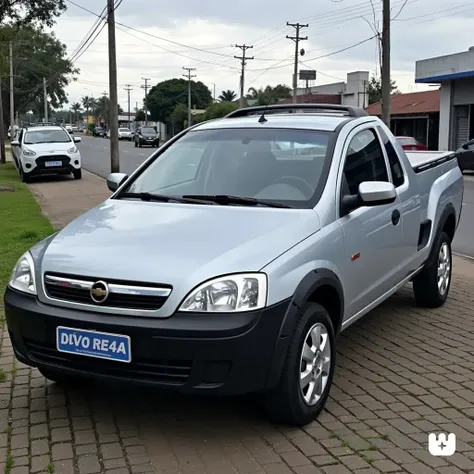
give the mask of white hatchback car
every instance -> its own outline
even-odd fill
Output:
[[[81,160],[81,155],[75,143],[82,141],[80,137],[72,137],[63,127],[57,126],[42,126],[40,127],[29,127],[21,129],[15,140],[11,143],[13,148],[15,163],[19,171],[22,181],[26,182],[33,176],[56,174],[67,174],[72,173],[75,179],[81,179],[82,175]]]

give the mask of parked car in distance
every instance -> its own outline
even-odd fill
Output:
[[[196,124],[169,140],[130,176],[118,172],[107,176],[110,197],[25,253],[15,266],[5,294],[5,313],[15,356],[20,362],[38,368],[46,378],[66,385],[76,377],[142,383],[191,393],[225,395],[256,393],[273,421],[301,425],[312,422],[326,405],[334,373],[338,334],[411,281],[418,306],[441,307],[448,297],[452,273],[451,244],[459,222],[464,183],[453,152],[405,152],[383,121],[355,107],[323,104],[284,104],[238,109],[226,117]]]
[[[153,127],[141,126],[136,129],[134,136],[135,147],[141,147],[144,145],[148,145],[154,147],[159,147],[159,135]]]
[[[474,139],[469,141],[464,144],[457,150],[456,149],[456,154],[459,166],[462,171],[474,171]]]
[[[131,141],[133,138],[131,131],[127,128],[120,127],[119,129],[118,127],[118,139],[121,140],[126,140]],[[110,138],[110,128],[107,132],[107,138],[111,139]]]
[[[412,137],[402,136],[397,136],[396,138],[404,150],[411,150],[426,151],[427,147]]]
[[[100,126],[96,126],[93,131],[92,133],[93,137],[106,137],[106,133],[104,128]]]
[[[16,139],[11,143],[16,166],[23,182],[28,182],[31,177],[42,175],[59,174],[67,174],[72,173],[75,179],[81,179],[82,175],[80,150],[74,145],[82,140],[78,137],[72,138],[68,132],[62,127],[58,126],[50,126],[48,127],[30,127],[21,129]]]

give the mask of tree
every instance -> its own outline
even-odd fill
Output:
[[[235,92],[231,90],[228,90],[224,91],[220,94],[219,99],[222,102],[231,102],[235,100],[237,96]]]
[[[79,121],[79,112],[80,112],[82,107],[80,103],[76,102],[77,103],[73,103],[71,106],[72,111],[75,113],[76,123],[80,122]]]
[[[7,24],[14,25],[18,27],[33,24],[37,25],[44,24],[50,27],[55,23],[55,19],[67,8],[64,0],[0,0],[0,24]]]
[[[292,89],[288,86],[281,84],[276,85],[278,86],[273,87],[269,85],[264,88],[256,89],[252,87],[248,90],[247,98],[250,99],[257,100],[257,105],[261,105],[274,104],[283,99],[290,98]]]
[[[89,110],[93,110],[94,106],[94,99],[88,96],[83,96],[81,99],[82,105],[85,109],[86,111],[86,120],[88,120],[89,114]]]
[[[140,122],[145,121],[146,118],[144,110],[140,109],[136,111],[135,121]]]
[[[374,75],[373,74],[368,84],[368,90],[367,90],[369,98],[369,105],[380,101],[382,97],[382,85],[381,80]],[[398,90],[395,80],[391,80],[391,94],[398,94],[402,93]]]
[[[187,106],[188,98],[188,81],[181,78],[180,79],[174,78],[175,79],[166,80],[157,84],[151,88],[146,98],[146,102],[152,119],[158,121],[169,124],[171,115],[174,109],[177,104],[183,104]],[[207,86],[200,81],[191,81],[192,106],[198,109],[205,109],[208,105],[212,103],[212,95]]]
[[[231,102],[221,102],[219,103],[214,103],[209,106],[206,111],[203,115],[203,120],[209,120],[218,118],[223,117],[235,110],[239,108],[238,104]]]
[[[107,96],[103,95],[94,101],[93,106],[93,112],[94,118],[96,122],[102,122],[107,125],[109,121],[109,112],[110,100]],[[118,115],[123,114],[123,110],[119,104],[118,107]]]
[[[176,134],[182,131],[185,127],[185,123],[188,117],[188,109],[186,105],[182,104],[177,104],[174,108],[170,116],[170,120],[173,130],[173,134]]]
[[[38,28],[26,27],[17,30],[7,27],[0,27],[0,36],[3,32],[12,39],[13,48],[15,83],[14,96],[15,108],[20,114],[32,110],[35,116],[42,117],[44,108],[42,79],[46,77],[49,109],[57,109],[67,102],[66,87],[74,80],[79,72],[68,59],[66,46],[59,41],[53,33],[47,33]],[[3,114],[5,123],[9,123],[9,111],[10,97],[8,89],[4,88],[2,92],[3,106]],[[0,62],[4,62],[8,57],[8,43],[0,43]]]

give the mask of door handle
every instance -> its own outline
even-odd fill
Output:
[[[391,217],[393,225],[397,225],[399,223],[401,215],[399,210],[397,209],[392,212],[392,217]]]

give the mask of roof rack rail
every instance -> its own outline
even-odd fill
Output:
[[[316,112],[323,113],[337,113],[350,116],[351,117],[363,117],[369,115],[364,109],[357,107],[343,105],[329,104],[276,104],[265,106],[266,105],[240,108],[226,115],[225,118],[233,118],[262,114],[264,111],[265,115],[281,112],[282,113]]]

